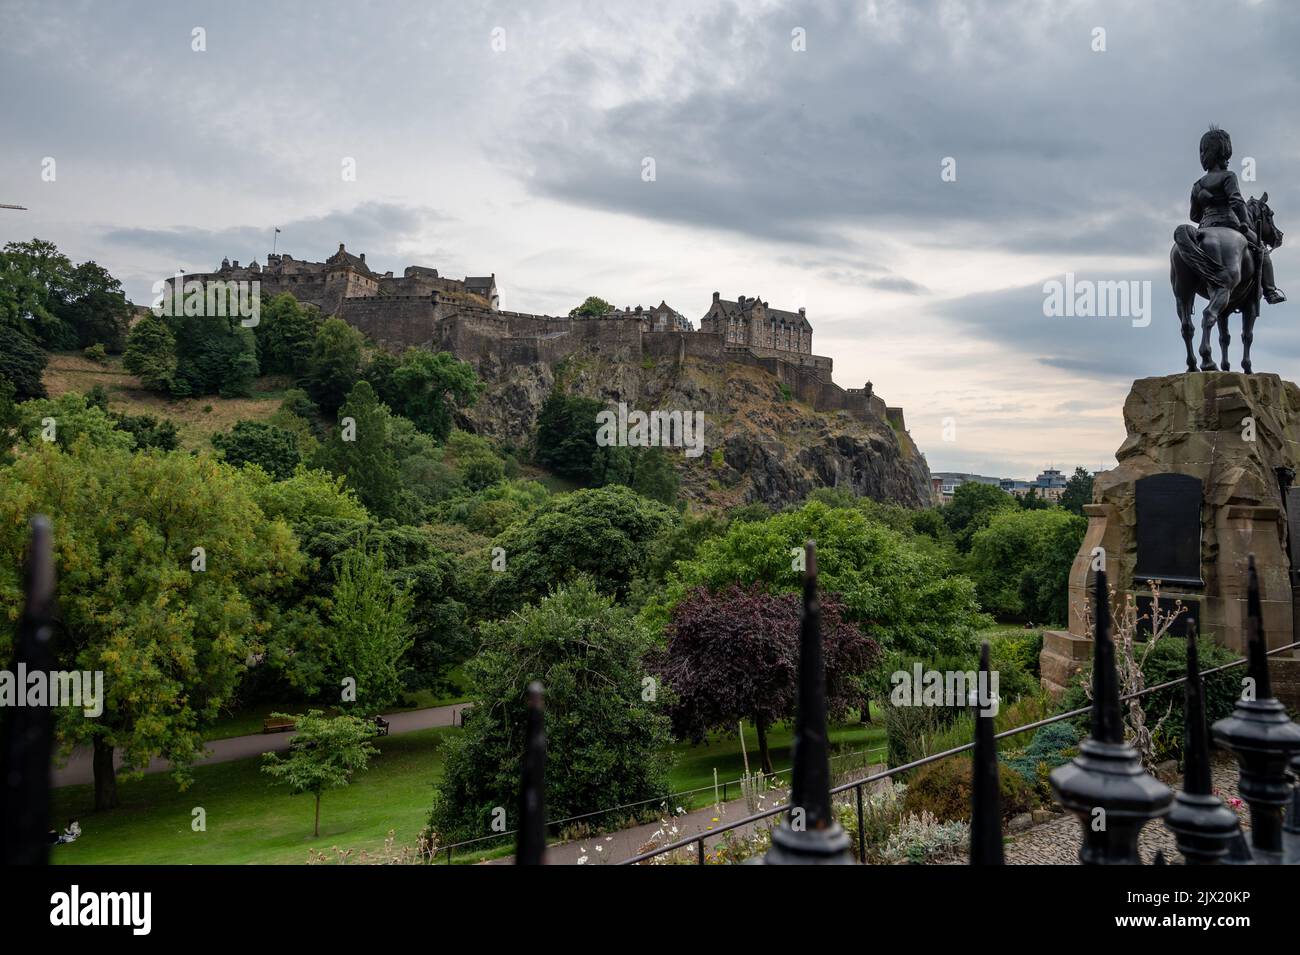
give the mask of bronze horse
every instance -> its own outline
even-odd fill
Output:
[[[1242,232],[1226,226],[1215,226],[1201,229],[1185,224],[1175,229],[1175,241],[1171,251],[1171,284],[1187,352],[1187,368],[1190,373],[1198,370],[1192,347],[1194,332],[1192,317],[1197,294],[1209,301],[1202,315],[1202,335],[1199,350],[1201,371],[1229,370],[1228,349],[1230,342],[1228,318],[1238,310],[1242,316],[1242,371],[1252,372],[1250,353],[1254,325],[1260,311],[1261,291],[1260,275],[1261,255],[1260,246],[1253,246]],[[1276,248],[1282,244],[1284,234],[1275,226],[1266,191],[1261,197],[1248,199],[1249,226],[1265,247]],[[1210,328],[1217,324],[1222,361],[1215,365],[1209,338]]]

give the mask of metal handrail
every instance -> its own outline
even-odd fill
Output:
[[[667,795],[601,809],[554,820],[548,820],[544,824],[547,828],[579,820],[622,810],[659,803],[666,804],[680,796],[687,796],[715,789],[713,784],[701,787],[668,793]],[[487,841],[496,840],[516,834],[517,830],[511,830],[437,847],[434,856],[447,852],[450,865],[450,850]],[[843,759],[882,751],[888,747],[874,747],[866,749],[832,754],[831,759]],[[779,776],[791,773],[793,768],[787,768],[763,775],[767,777]],[[743,782],[740,778],[721,781],[718,785],[724,787],[724,793],[729,785]]]
[[[617,863],[619,865],[632,865],[697,844],[699,861],[703,865],[705,840],[776,815],[788,808],[788,804],[783,803],[769,809],[647,852],[642,853]],[[831,796],[851,790],[859,790],[866,785],[970,750],[976,745],[972,742],[866,777],[831,788]],[[1092,707],[1088,706],[1063,713],[995,734],[994,739],[1002,739],[1088,713]],[[1188,677],[1184,676],[1119,697],[1122,702],[1185,683]],[[1242,658],[1200,672],[1199,676],[1203,678],[1247,663],[1249,658]],[[1269,656],[1291,649],[1300,648],[1300,640],[1266,651]]]

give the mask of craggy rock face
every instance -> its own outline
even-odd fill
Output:
[[[691,458],[678,448],[668,452],[679,472],[682,495],[692,502],[722,506],[753,502],[778,506],[799,500],[814,488],[839,486],[876,499],[916,507],[929,505],[929,472],[925,461],[907,433],[878,418],[866,419],[846,411],[819,412],[785,393],[777,379],[762,368],[737,364],[724,366],[690,358],[680,362],[662,358],[620,362],[601,355],[573,355],[560,368],[569,391],[616,405],[621,402],[632,408],[704,413],[704,453]],[[484,396],[461,416],[461,426],[522,449],[531,444],[538,414],[555,381],[556,369],[549,363],[486,366],[480,362],[479,372],[488,382]]]

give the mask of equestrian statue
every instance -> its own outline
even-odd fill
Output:
[[[1200,140],[1200,161],[1205,174],[1192,186],[1190,216],[1196,226],[1183,224],[1176,228],[1171,253],[1171,284],[1184,339],[1188,372],[1199,370],[1191,345],[1195,334],[1192,317],[1197,294],[1209,301],[1201,316],[1200,371],[1228,370],[1229,318],[1235,311],[1242,314],[1242,371],[1252,372],[1250,356],[1254,325],[1260,311],[1261,297],[1271,305],[1287,300],[1275,284],[1269,251],[1282,245],[1283,234],[1274,223],[1266,192],[1259,198],[1243,199],[1235,174],[1227,168],[1233,150],[1228,132],[1212,126]],[[1210,328],[1218,325],[1221,361],[1216,367],[1210,343]]]

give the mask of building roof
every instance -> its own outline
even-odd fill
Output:
[[[769,321],[773,320],[811,332],[812,328],[805,314],[772,308],[764,303],[764,307]],[[728,300],[719,298],[716,304],[723,315],[729,317],[746,314],[751,311],[754,303],[761,300],[756,297],[746,297],[743,307],[738,300]]]
[[[351,267],[366,274],[372,274],[365,262],[364,258],[347,252],[344,243],[340,242],[338,251],[327,259],[325,264],[329,266],[341,265]]]

